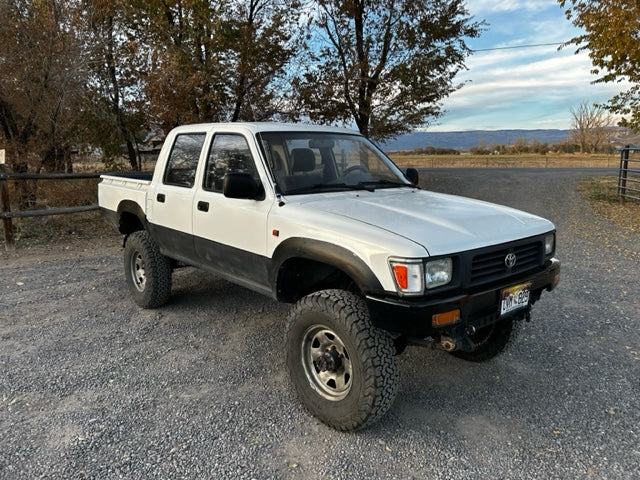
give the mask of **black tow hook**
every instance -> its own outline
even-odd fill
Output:
[[[334,372],[342,366],[342,355],[339,354],[335,346],[325,351],[321,356],[314,360],[314,364],[317,369],[322,372],[329,371]]]

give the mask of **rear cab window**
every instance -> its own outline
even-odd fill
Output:
[[[188,188],[192,188],[194,184],[199,158],[205,141],[206,133],[188,133],[177,135],[173,145],[168,159],[163,178],[164,185],[171,185]]]

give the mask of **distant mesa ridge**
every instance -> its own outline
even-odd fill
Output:
[[[466,150],[481,145],[512,145],[519,139],[524,139],[529,143],[535,140],[541,143],[555,144],[567,141],[570,131],[557,129],[538,129],[534,130],[518,129],[511,130],[479,130],[444,132],[429,132],[419,131],[406,134],[380,144],[381,148],[386,151],[404,151],[431,146],[438,148],[449,148],[461,150]]]

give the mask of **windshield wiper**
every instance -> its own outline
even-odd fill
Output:
[[[379,180],[359,182],[359,185],[364,185],[368,186],[373,185],[384,188],[393,187],[402,187],[415,188],[419,189],[420,187],[416,185],[397,181],[393,181],[384,179]]]
[[[365,182],[361,182],[358,184],[347,184],[343,183],[323,184],[317,184],[293,189],[285,191],[285,195],[290,194],[297,194],[332,191],[351,190],[358,190],[360,191],[365,190],[371,192],[375,191],[375,188],[362,184]]]

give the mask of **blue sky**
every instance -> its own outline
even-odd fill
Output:
[[[558,51],[556,45],[538,47],[473,52],[466,62],[468,69],[457,76],[455,80],[467,83],[443,102],[445,114],[428,127],[429,131],[487,130],[521,128],[525,129],[570,128],[571,120],[570,109],[584,102],[604,102],[624,88],[626,84],[591,84],[596,77],[590,73],[592,66],[586,53],[576,55],[574,45]],[[468,45],[474,50],[537,44],[562,43],[581,33],[565,18],[564,11],[555,0],[467,0],[467,8],[476,21],[486,20],[489,25],[479,39],[469,39]]]

